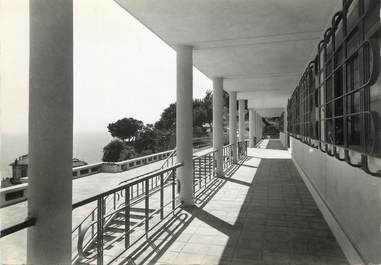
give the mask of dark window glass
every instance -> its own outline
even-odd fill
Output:
[[[341,96],[343,93],[343,77],[342,68],[340,67],[335,73],[335,83],[334,94],[335,98]]]
[[[329,38],[329,41],[327,45],[326,54],[327,58],[329,58],[332,54],[332,47],[333,49],[331,38]]]
[[[356,113],[360,111],[360,91],[356,91],[358,92],[353,93],[348,96],[347,97],[347,112],[350,113]]]
[[[333,70],[332,65],[332,60],[330,60],[327,62],[326,69],[326,73],[327,77],[330,73],[332,73]]]
[[[360,72],[359,71],[359,66],[358,64],[359,62],[357,53],[354,57],[349,60],[347,68],[347,92],[351,91],[358,88],[359,86],[359,80],[360,80],[359,76]]]
[[[343,115],[343,100],[344,99],[340,98],[336,100],[335,103],[335,116],[339,116]]]
[[[318,101],[319,97],[319,91],[317,88],[315,91],[315,107],[318,107],[319,105],[319,99]]]
[[[356,29],[349,37],[347,43],[347,53],[349,56],[356,51],[358,47],[360,42],[358,30]]]
[[[320,140],[319,133],[320,127],[320,123],[321,122],[317,121],[315,123],[315,135],[316,139]]]
[[[355,26],[359,16],[359,9],[358,0],[357,2],[356,0],[352,2],[354,3],[350,5],[347,14],[347,21],[348,26],[347,27],[349,32],[354,26]]]
[[[361,117],[362,116],[358,115],[347,116],[347,131],[348,147],[352,149],[360,151],[361,149]]]
[[[326,141],[329,143],[334,143],[333,125],[333,120],[331,119],[327,120],[326,121]]]
[[[313,94],[312,94],[309,99],[309,112],[312,112],[314,108],[314,101],[313,103],[314,99]]]
[[[344,127],[343,118],[338,118],[336,119],[335,120],[335,144],[337,145],[341,145],[341,147],[344,143]]]
[[[335,68],[342,64],[343,62],[343,50],[341,46],[336,52],[335,57]]]
[[[326,105],[326,117],[329,118],[333,116],[333,112],[332,103],[330,103]]]
[[[326,102],[328,102],[332,100],[332,79],[331,77],[327,80],[326,85]]]

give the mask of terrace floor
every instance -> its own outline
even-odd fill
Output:
[[[146,165],[118,173],[100,173],[73,180],[73,203],[83,200],[116,187],[122,182],[127,180],[159,169],[163,164],[164,160],[160,160]],[[0,264],[22,264],[26,263],[26,238],[27,230],[25,229],[1,239],[0,242]],[[26,201],[15,204],[0,209],[0,226],[3,228],[7,227],[24,220],[27,216],[27,201]],[[96,204],[89,204],[73,211],[73,227],[76,227],[94,208]],[[211,148],[200,148],[194,150],[195,155],[201,155],[211,150]]]
[[[232,265],[249,264],[300,264],[339,265],[348,263],[318,208],[290,158],[290,153],[282,148],[279,140],[265,140],[262,145],[258,148],[248,150],[248,158],[232,168],[223,178],[216,179],[210,186],[196,197],[197,206],[187,209],[181,209],[176,214],[166,221],[164,226],[136,247],[115,258],[116,264],[228,264]]]

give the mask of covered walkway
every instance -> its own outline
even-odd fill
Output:
[[[293,163],[289,152],[283,149],[279,140],[269,140],[266,149],[250,148],[247,159],[234,167],[224,178],[218,178],[203,192],[197,195],[195,207],[182,209],[161,228],[157,233],[151,234],[149,240],[144,240],[142,244],[118,257],[108,257],[109,260],[115,258],[117,264],[261,264],[336,264],[348,264],[340,248]]]

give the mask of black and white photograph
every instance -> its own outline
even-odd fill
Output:
[[[381,265],[381,43],[380,0],[0,0],[0,265],[346,265]]]

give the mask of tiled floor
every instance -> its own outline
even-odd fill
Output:
[[[233,265],[248,264],[306,264],[333,265],[348,264],[340,248],[289,157],[289,153],[281,148],[279,141],[269,141],[266,149],[249,149],[249,157],[241,164],[234,167],[224,178],[216,179],[210,187],[203,193],[197,196],[197,207],[181,210],[167,222],[165,226],[155,234],[151,235],[151,239],[117,258],[117,264],[229,264]]]

